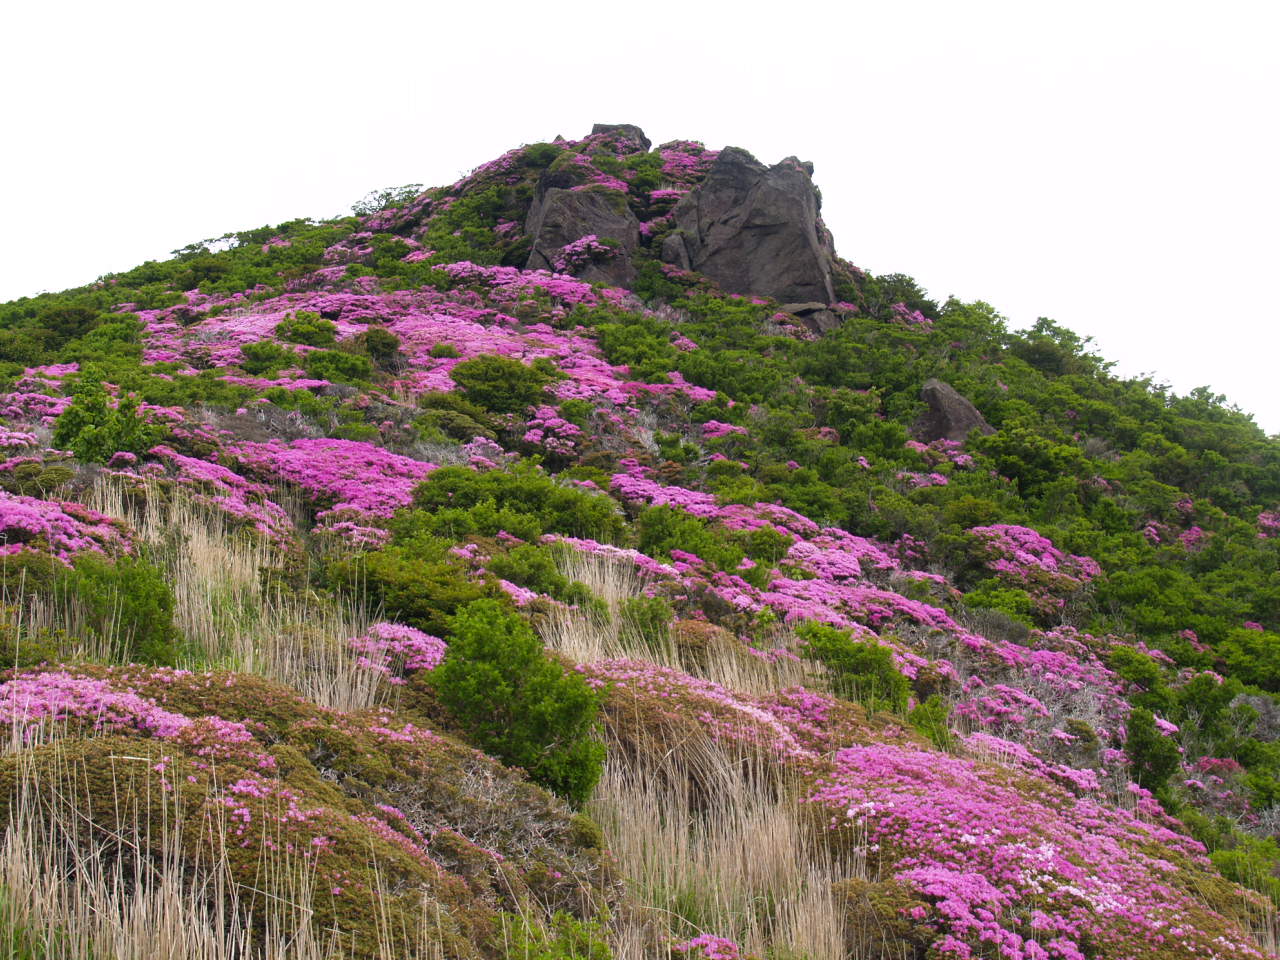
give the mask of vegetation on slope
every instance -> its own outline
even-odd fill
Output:
[[[7,817],[0,933],[34,956],[128,955],[143,948],[128,916],[156,916],[152,929],[192,930],[173,956],[430,956],[983,957],[1262,956],[1274,944],[1280,764],[1280,445],[1220,397],[1116,377],[1085,341],[1046,319],[1015,333],[987,303],[931,302],[910,278],[838,266],[839,325],[820,335],[767,298],[732,295],[659,259],[673,203],[706,175],[715,153],[684,141],[645,151],[605,133],[514,150],[450,187],[386,192],[346,218],[233,233],[80,289],[0,304],[0,542],[7,609],[1,720],[13,734],[0,763]],[[541,183],[595,192],[642,223],[633,290],[591,286],[571,274],[617,255],[609,245],[567,244],[556,273],[521,270],[532,244],[521,223]],[[942,378],[972,400],[993,429],[960,441],[914,439],[923,383]]]

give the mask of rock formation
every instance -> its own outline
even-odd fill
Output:
[[[584,280],[628,287],[636,276],[631,256],[639,244],[639,223],[621,196],[612,192],[547,185],[551,180],[540,185],[538,197],[529,209],[524,232],[534,241],[525,268],[566,272],[564,263],[559,259],[565,245],[589,236],[617,243],[616,253],[606,259],[592,261],[570,271]]]
[[[937,379],[930,379],[922,386],[921,397],[929,407],[913,425],[912,432],[917,439],[927,442],[940,439],[963,441],[974,428],[984,435],[995,432],[972,403],[949,384]]]
[[[722,151],[703,183],[681,200],[672,214],[678,232],[662,246],[663,259],[678,266],[702,272],[728,292],[773,297],[783,302],[831,304],[834,299],[831,272],[835,255],[830,235],[819,222],[819,197],[810,177],[811,166],[790,157],[769,168],[742,149],[730,147]]]

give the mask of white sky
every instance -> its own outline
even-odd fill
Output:
[[[1280,393],[1273,385],[1280,345],[1275,289],[1280,217],[1280,5],[1273,0],[1200,2],[908,0],[833,4],[834,13],[807,2],[754,4],[470,3],[130,2],[75,4],[12,4],[0,19],[0,198],[0,300],[78,285],[200,239],[302,216],[337,216],[371,189],[411,182],[440,184],[520,143],[584,135],[596,121],[638,123],[656,144],[676,137],[743,146],[770,163],[790,154],[812,161],[839,252],[869,271],[911,273],[934,298],[985,299],[1021,329],[1043,314],[1089,337],[1123,375],[1150,373],[1182,392],[1203,384],[1227,395],[1272,433],[1280,432]]]

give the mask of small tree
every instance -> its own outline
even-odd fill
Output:
[[[71,450],[81,461],[105,463],[114,453],[122,451],[141,455],[158,443],[164,433],[163,428],[147,422],[139,412],[139,399],[133,395],[121,397],[116,406],[112,407],[107,393],[101,382],[96,380],[83,380],[72,389],[73,402],[57,419],[52,439],[55,446]]]
[[[833,691],[840,697],[859,702],[869,709],[901,712],[905,710],[910,692],[910,684],[894,664],[891,650],[873,641],[854,641],[847,632],[823,624],[808,622],[797,628],[797,634],[804,642],[801,655],[823,664],[830,672]]]
[[[1168,798],[1160,796],[1166,792],[1169,778],[1180,765],[1180,754],[1176,742],[1159,731],[1153,714],[1147,709],[1135,707],[1131,712],[1126,722],[1127,735],[1125,749],[1131,761],[1134,779],[1142,786],[1150,790],[1163,800]]]
[[[543,399],[543,389],[552,378],[548,371],[534,366],[528,366],[512,358],[494,355],[480,355],[464,361],[451,369],[450,376],[458,385],[467,399],[490,411],[497,413],[514,413],[519,412]]]
[[[605,748],[598,736],[599,696],[583,678],[546,655],[537,636],[521,617],[494,600],[479,600],[468,605],[450,620],[451,636],[445,660],[428,677],[432,688],[477,745],[507,763],[524,768],[534,780],[577,805],[586,801],[602,770]]]

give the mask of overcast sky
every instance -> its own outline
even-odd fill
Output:
[[[1280,257],[1279,4],[1272,2],[909,2],[810,4],[497,4],[266,2],[66,4],[51,0],[6,10],[1,51],[0,300],[83,284],[197,240],[302,216],[339,216],[370,189],[413,182],[440,184],[520,143],[584,135],[596,121],[638,123],[656,143],[679,137],[744,147],[770,163],[792,154],[812,162],[839,253],[867,270],[911,273],[935,298],[985,299],[1020,329],[1044,315],[1093,339],[1122,375],[1151,374],[1182,392],[1207,384],[1280,433],[1280,327],[1274,282]]]

